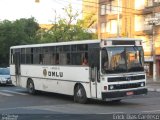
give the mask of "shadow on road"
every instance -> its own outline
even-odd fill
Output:
[[[93,105],[104,106],[124,106],[122,107],[127,106],[133,106],[138,105],[136,106],[141,105],[143,104],[137,102],[136,103],[131,100],[132,99],[127,99],[127,102],[126,99],[119,101],[105,101],[90,99],[87,100],[89,101],[85,104],[89,105]],[[52,98],[50,99],[55,98],[53,99],[61,101],[65,101],[69,102],[74,103],[73,98],[73,96],[66,95],[54,93],[44,92],[38,91],[38,92],[35,96],[43,97]],[[78,104],[80,103],[76,103],[74,104]]]

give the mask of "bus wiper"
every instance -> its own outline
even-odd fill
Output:
[[[113,70],[120,72],[118,71],[122,72],[120,71],[126,71],[126,69],[125,68],[117,67]]]
[[[127,70],[131,71],[143,71],[144,70],[143,67],[139,66],[135,66],[137,67],[132,67]]]

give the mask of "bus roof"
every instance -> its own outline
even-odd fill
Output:
[[[82,44],[96,43],[100,43],[101,40],[94,39],[96,40],[84,40],[74,41],[64,42],[50,43],[35,44],[26,45],[22,45],[12,46],[11,49],[21,48],[25,48],[38,47],[43,47],[54,46],[67,45]],[[136,41],[140,41],[140,39],[130,38],[109,38],[105,39],[101,39],[103,40],[116,41],[120,40],[123,41],[127,40],[130,41],[134,41],[132,40]]]

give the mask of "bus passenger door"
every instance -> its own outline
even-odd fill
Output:
[[[91,81],[90,79],[91,89],[91,97],[93,98],[97,98],[97,69],[98,68],[94,67],[92,68],[91,69],[90,75]]]
[[[20,52],[15,52],[15,73],[16,81],[16,85],[20,85],[20,73],[21,75],[20,68]]]

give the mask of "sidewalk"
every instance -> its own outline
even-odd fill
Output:
[[[149,92],[150,91],[160,92],[160,79],[157,79],[155,83],[155,80],[154,82],[152,78],[147,78],[147,83],[146,84]]]

